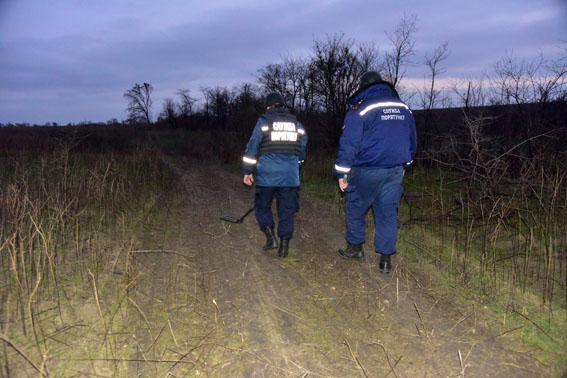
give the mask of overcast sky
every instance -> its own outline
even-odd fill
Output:
[[[201,97],[200,88],[222,86],[231,87],[247,82],[256,83],[257,70],[270,63],[279,63],[284,55],[309,57],[314,39],[323,40],[329,35],[344,33],[345,38],[358,43],[372,42],[381,51],[388,50],[389,42],[386,33],[391,34],[404,16],[416,16],[418,32],[414,35],[417,65],[406,77],[406,83],[422,81],[426,72],[422,56],[447,41],[450,54],[444,65],[447,69],[443,78],[478,78],[509,51],[518,57],[530,59],[541,53],[550,59],[559,53],[559,46],[567,40],[567,0],[406,0],[402,1],[284,0],[212,0],[204,1],[182,0],[0,0],[0,122],[43,124],[50,121],[65,124],[85,121],[104,122],[114,118],[125,119],[127,102],[122,95],[136,83],[147,82],[153,84],[153,114],[157,116],[166,97],[175,98],[176,89],[189,89],[193,97]]]

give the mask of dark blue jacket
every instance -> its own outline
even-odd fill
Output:
[[[348,173],[352,167],[381,168],[386,168],[398,166],[408,166],[412,163],[417,147],[415,123],[412,113],[408,106],[400,100],[395,90],[388,83],[372,85],[351,99],[351,108],[346,114],[337,158],[335,166],[335,173],[339,178]]]
[[[258,120],[255,126],[251,137],[247,145],[243,160],[243,171],[244,175],[253,173],[256,167],[256,184],[260,186],[277,187],[299,187],[299,166],[305,159],[307,140],[307,136],[301,123],[295,120],[295,133],[301,145],[301,150],[298,154],[284,153],[268,153],[260,154],[260,149],[263,139],[266,144],[267,134],[271,132],[269,123],[265,117],[261,116]],[[289,120],[290,113],[286,112],[282,119]]]

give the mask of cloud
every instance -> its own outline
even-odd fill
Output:
[[[403,16],[417,15],[418,30],[415,36],[416,53],[413,67],[408,68],[408,79],[420,79],[426,74],[422,57],[447,40],[451,56],[446,61],[447,77],[478,77],[509,49],[522,56],[533,56],[540,52],[551,53],[562,38],[566,40],[566,20],[557,9],[566,10],[555,0],[545,0],[535,3],[530,0],[477,1],[473,3],[448,1],[427,4],[417,0],[389,4],[359,0],[310,1],[289,1],[225,0],[196,3],[183,0],[171,0],[164,4],[148,0],[77,2],[73,0],[60,0],[56,2],[31,2],[6,0],[0,4],[0,122],[78,122],[87,118],[96,121],[123,117],[126,104],[122,94],[136,83],[149,82],[154,86],[154,102],[156,109],[166,97],[174,97],[177,89],[190,89],[193,96],[200,97],[200,87],[231,86],[254,81],[257,70],[268,64],[281,62],[283,56],[308,57],[315,39],[324,39],[328,35],[342,34],[357,43],[372,43],[383,52],[391,46],[385,32],[392,32]]]

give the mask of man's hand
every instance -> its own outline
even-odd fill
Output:
[[[341,178],[337,180],[340,188],[343,193],[348,186],[348,182],[343,179],[345,178]]]
[[[243,181],[245,185],[252,186],[254,182],[254,179],[253,174],[247,174],[249,175],[244,175]]]

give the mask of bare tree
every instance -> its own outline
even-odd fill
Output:
[[[438,76],[446,72],[446,68],[439,65],[449,57],[448,42],[445,42],[434,50],[431,56],[426,53],[425,59],[425,63],[429,70],[430,76],[430,84],[428,90],[424,95],[422,104],[424,109],[431,110],[437,106],[441,91],[435,88],[436,80]]]
[[[417,30],[417,16],[404,16],[396,28],[393,35],[386,33],[393,45],[391,50],[386,52],[383,58],[383,64],[385,72],[385,78],[397,88],[405,74],[405,66],[411,63],[412,56],[415,55],[413,35]]]
[[[183,118],[187,118],[193,114],[193,107],[196,100],[190,96],[190,91],[186,89],[179,89],[176,93],[180,98],[180,102],[177,109],[179,117]]]
[[[263,102],[261,96],[257,94],[260,90],[254,85],[249,83],[245,83],[237,88],[233,88],[234,98],[231,104],[230,116],[228,124],[231,131],[242,131],[249,132],[255,123],[258,117],[258,114],[264,111]]]
[[[282,94],[287,105],[291,108],[301,113],[308,113],[312,111],[314,107],[314,93],[309,60],[301,58],[297,59],[290,56],[285,56],[282,63],[276,64],[271,64],[258,70],[259,74],[258,80],[264,87],[266,92],[277,92]]]
[[[501,104],[509,104],[544,103],[558,99],[563,99],[567,90],[567,48],[563,48],[563,52],[556,61],[548,62],[541,54],[531,60],[522,59],[520,60],[515,58],[512,53],[508,53],[493,65],[495,74],[492,83],[495,90],[493,100],[494,103]]]
[[[175,128],[177,127],[177,123],[178,115],[176,109],[176,104],[172,98],[166,98],[164,101],[162,108],[162,112],[160,114],[160,118],[167,120],[167,121],[171,127]]]
[[[439,65],[449,56],[448,43],[446,42],[436,48],[431,55],[425,54],[425,63],[429,70],[430,81],[428,86],[422,91],[417,91],[421,97],[421,105],[424,110],[423,126],[425,139],[423,141],[423,145],[427,146],[431,146],[431,137],[437,133],[433,110],[438,104],[440,96],[442,92],[435,87],[437,77],[446,72],[446,68]]]
[[[567,100],[567,43],[560,47],[562,51],[558,59],[550,63],[544,63],[546,74],[542,79],[537,81],[536,86],[536,90],[539,96],[540,102],[546,102],[554,100]]]
[[[211,106],[210,105],[210,101],[209,88],[203,87],[201,87],[200,90],[203,96],[205,102],[204,103],[202,108],[202,112],[204,116],[205,122],[207,127],[209,126],[210,118],[210,110]]]
[[[287,80],[286,81],[287,90],[284,98],[288,106],[292,108],[296,108],[297,103],[301,88],[300,84],[301,76],[305,74],[304,64],[303,61],[295,59],[290,56],[285,56],[283,64],[284,76]]]
[[[451,85],[451,90],[456,96],[459,101],[459,105],[463,106],[466,110],[472,107],[478,107],[486,105],[486,98],[483,84],[483,80],[479,80],[467,79],[466,84],[463,82],[453,82]]]
[[[267,92],[277,92],[281,94],[284,98],[289,104],[289,98],[286,99],[288,90],[286,85],[287,79],[284,73],[285,71],[283,62],[276,64],[270,64],[258,70],[259,73],[258,82],[264,86]]]
[[[534,93],[531,89],[531,85],[532,80],[543,63],[541,56],[531,61],[524,59],[520,60],[516,60],[512,52],[507,52],[505,56],[495,63],[493,67],[495,74],[492,80],[492,86],[494,89],[494,95],[492,101],[495,104],[520,104],[534,102]]]
[[[216,122],[216,126],[225,127],[230,114],[231,107],[234,96],[234,94],[230,92],[228,88],[224,87],[217,87],[213,88],[206,88],[202,90],[205,97],[208,111],[214,118]]]
[[[124,96],[128,101],[127,111],[128,115],[127,122],[135,124],[142,124],[151,125],[151,108],[152,104],[151,95],[153,88],[151,84],[147,83],[140,85],[136,83],[133,87],[125,92]]]
[[[371,68],[371,64],[376,61],[374,49],[367,46],[357,47],[352,40],[345,40],[343,33],[332,36],[327,36],[327,40],[315,40],[311,68],[316,92],[321,102],[322,107],[331,117],[342,116],[346,113],[348,97],[356,90],[360,77]]]
[[[299,76],[298,83],[300,90],[299,100],[298,111],[304,114],[313,114],[316,108],[316,104],[315,95],[316,92],[313,78],[314,74],[312,70],[308,61],[304,61],[304,65],[302,67],[302,74]]]
[[[346,100],[356,87],[356,82],[357,78],[349,74],[356,63],[356,57],[355,52],[350,48],[354,43],[350,40],[343,40],[344,34],[328,36],[326,40],[315,40],[315,44],[313,48],[313,53],[312,66],[315,86],[319,99],[324,110],[332,117],[346,112]]]
[[[533,59],[517,59],[511,52],[507,52],[505,56],[494,64],[494,75],[490,80],[492,92],[491,103],[497,105],[515,105],[507,108],[506,116],[508,124],[517,123],[514,119],[521,120],[523,126],[515,128],[508,127],[508,142],[510,143],[515,140],[528,140],[529,142],[523,145],[522,154],[531,159],[541,156],[543,152],[548,151],[549,146],[544,146],[530,139],[536,135],[542,134],[548,131],[554,113],[549,106],[551,101],[564,99],[567,87],[567,59],[565,53],[558,59],[550,63],[541,54]]]

